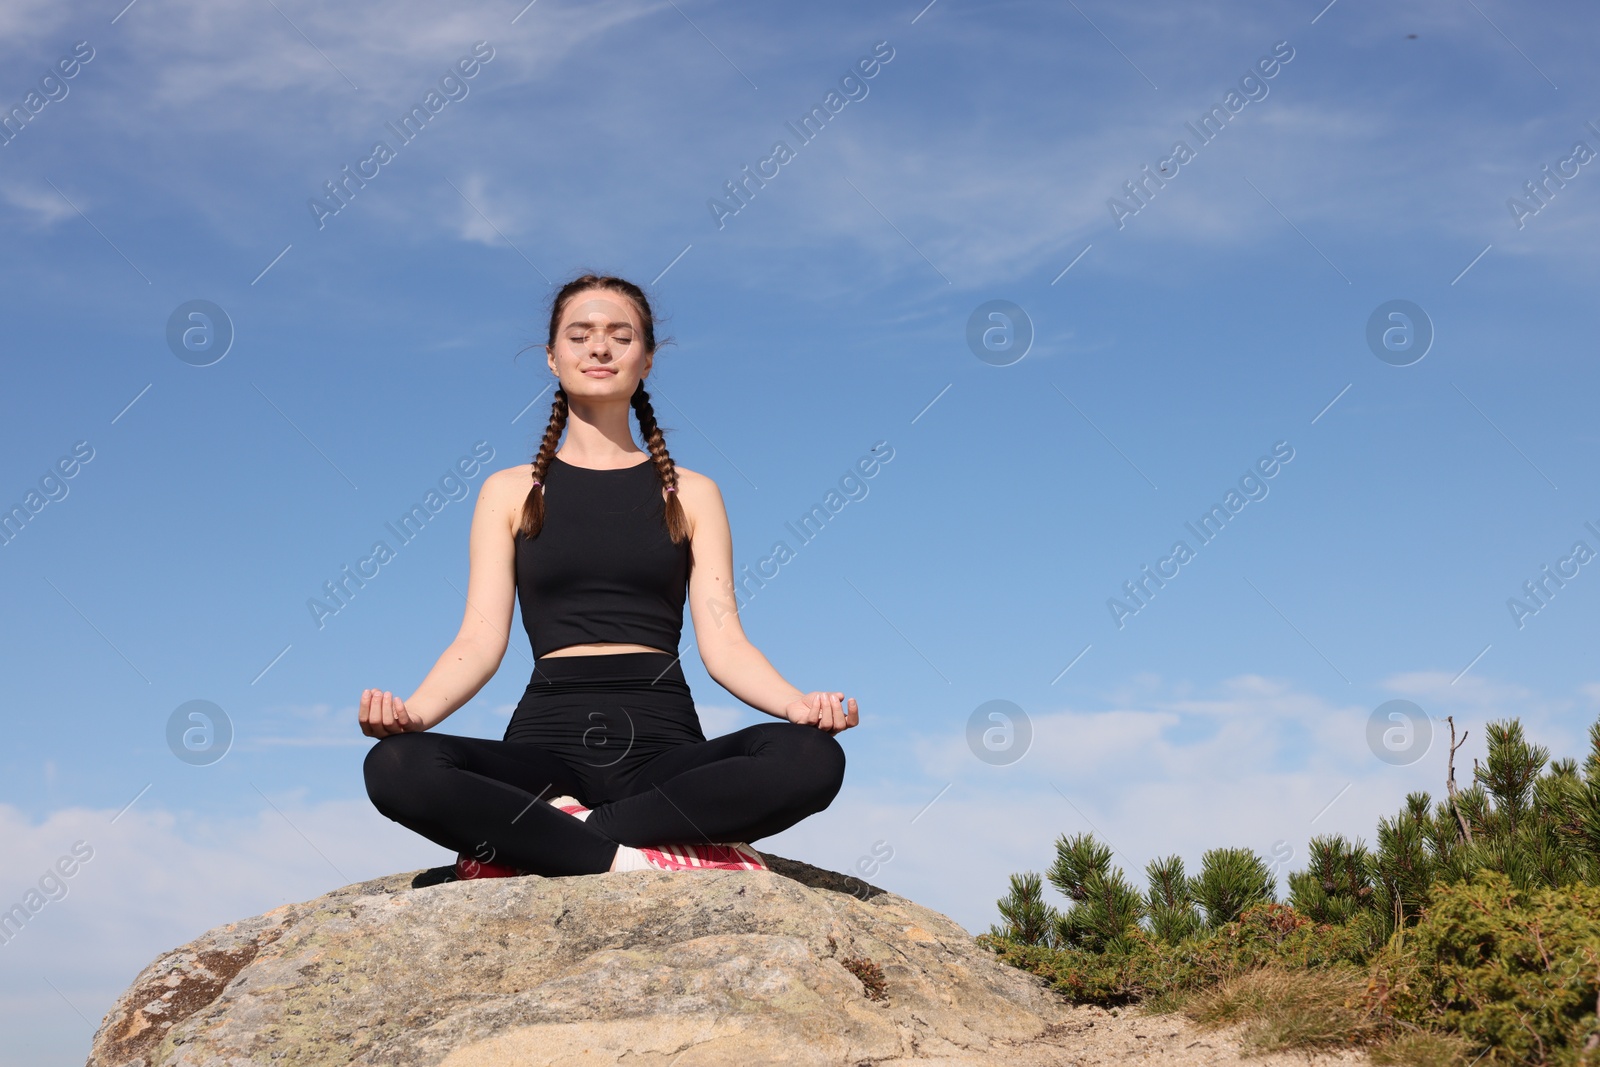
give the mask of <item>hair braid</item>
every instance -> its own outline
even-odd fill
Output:
[[[665,444],[664,435],[657,422],[649,396],[641,379],[630,401],[639,422],[641,434],[650,453],[662,486],[667,490],[664,514],[667,529],[674,544],[679,544],[689,537],[689,528],[686,514],[678,498],[678,477],[674,463]]]
[[[630,400],[662,486],[666,491],[664,522],[673,543],[680,544],[690,537],[687,515],[678,499],[678,476],[641,380]],[[563,307],[569,298],[586,289],[610,290],[632,302],[640,313],[644,350],[651,353],[658,349],[655,334],[656,317],[643,290],[633,283],[618,277],[585,272],[562,285],[551,297],[546,346],[554,344]],[[542,530],[544,515],[543,483],[566,426],[569,411],[568,397],[558,385],[554,398],[550,419],[532,464],[532,485],[523,507],[518,535],[533,538]],[[661,344],[672,344],[671,339],[664,339]]]
[[[567,395],[559,385],[555,391],[550,418],[538,451],[532,462],[532,474],[533,484],[524,503],[519,531],[521,535],[529,538],[536,537],[542,528],[544,513],[543,484],[546,472],[558,446],[567,421],[569,409]]]

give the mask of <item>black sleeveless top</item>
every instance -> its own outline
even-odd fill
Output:
[[[676,654],[680,641],[689,567],[689,541],[674,546],[665,527],[662,487],[654,464],[648,460],[632,467],[606,470],[578,467],[553,456],[543,480],[545,516],[541,531],[534,539],[517,534],[515,554],[516,581],[523,622],[536,657],[569,645],[596,642],[636,643]]]

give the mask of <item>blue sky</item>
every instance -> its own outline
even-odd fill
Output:
[[[1592,652],[1600,582],[1585,564],[1519,625],[1506,602],[1584,543],[1600,552],[1592,314],[1599,170],[1573,144],[1600,151],[1592,10],[1569,1],[1529,13],[1497,0],[1421,3],[843,5],[770,12],[701,4],[400,4],[351,10],[286,1],[221,9],[193,0],[61,5],[19,0],[0,8],[0,105],[37,109],[0,148],[0,302],[6,321],[0,415],[0,504],[38,507],[0,549],[8,732],[0,807],[0,907],[17,902],[79,840],[94,852],[0,952],[5,1063],[40,1064],[85,1054],[94,1024],[143,965],[208,928],[365,877],[447,861],[444,851],[381,818],[365,799],[355,705],[362,687],[411,691],[456,632],[465,588],[470,499],[451,502],[322,628],[305,605],[477,445],[495,469],[527,461],[549,410],[542,332],[549,286],[587,267],[635,278],[667,320],[651,386],[674,459],[717,480],[728,504],[739,566],[788,539],[797,555],[744,609],[745,630],[787,679],[858,697],[846,785],[833,807],[764,845],[838,870],[892,850],[871,880],[984,930],[1009,872],[1046,867],[1057,833],[1100,832],[1136,881],[1150,857],[1241,844],[1296,868],[1312,833],[1365,834],[1411,790],[1443,787],[1443,743],[1396,766],[1368,748],[1368,718],[1392,698],[1469,729],[1468,766],[1488,720],[1517,714],[1556,754],[1575,755],[1600,703]],[[532,667],[519,630],[496,678],[440,729],[498,738]],[[168,749],[168,718],[192,699],[222,707],[234,734],[222,760],[196,767]],[[1435,336],[1421,360],[1380,359],[1366,340],[1369,317],[1393,299],[1419,306]],[[992,699],[1022,708],[1033,739],[1020,759],[986,763],[968,745],[969,720]],[[167,320],[194,299],[220,306],[235,335],[221,360],[174,354]],[[786,531],[879,441],[895,454],[809,545]],[[1020,306],[1035,336],[1025,356],[974,352],[968,320],[994,299]],[[704,674],[685,621],[685,668],[709,734],[764,720]],[[1274,449],[1292,453],[1205,545],[1187,530]],[[1183,539],[1193,554],[1120,628],[1108,603]],[[324,186],[382,141],[393,153],[331,214]],[[783,140],[789,151],[733,215],[709,204]],[[1125,192],[1181,140],[1190,156],[1136,204]],[[408,143],[389,128],[433,90],[435,110]],[[807,143],[790,129],[833,90],[835,112]],[[1228,121],[1207,144],[1188,129],[1215,105]]]

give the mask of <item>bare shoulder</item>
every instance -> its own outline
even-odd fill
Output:
[[[493,512],[505,518],[509,530],[520,522],[522,506],[532,488],[532,462],[496,471],[485,478],[480,494],[483,501]]]
[[[688,513],[693,527],[701,517],[714,522],[720,517],[725,521],[726,514],[719,487],[712,478],[677,464],[674,468],[678,476],[678,493],[681,503]]]
[[[718,492],[717,486],[713,479],[696,471],[675,463],[673,468],[679,477],[679,486],[681,491],[695,493],[707,493],[714,494]]]
[[[532,489],[532,462],[521,464],[496,471],[486,477],[483,484],[483,492],[495,500],[518,493],[525,497],[528,491]]]

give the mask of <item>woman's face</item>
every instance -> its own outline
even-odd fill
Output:
[[[558,320],[558,329],[548,354],[548,363],[569,397],[632,396],[638,382],[648,375],[654,354],[645,352],[641,317],[632,300],[621,294],[607,289],[588,289],[569,297]]]

